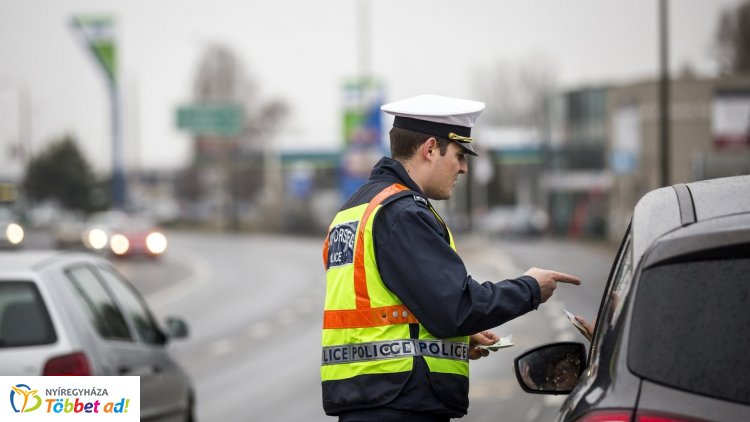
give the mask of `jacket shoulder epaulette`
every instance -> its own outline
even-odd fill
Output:
[[[419,204],[423,205],[429,208],[429,204],[426,199],[422,196],[417,194],[414,194],[413,197],[414,201]]]

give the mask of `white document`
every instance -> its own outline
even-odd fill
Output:
[[[586,329],[585,328],[575,317],[572,313],[565,309],[564,310],[565,314],[570,321],[575,327],[580,332],[586,337],[588,338],[588,334]]]
[[[479,345],[478,347],[492,351],[497,351],[497,350],[513,346],[512,339],[512,335],[507,335],[509,336],[502,337],[497,342],[490,345]]]

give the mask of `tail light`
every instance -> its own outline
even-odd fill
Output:
[[[661,414],[653,413],[638,412],[636,416],[636,421],[639,422],[706,422],[699,419],[683,417],[678,415]]]
[[[78,376],[88,376],[92,375],[87,357],[83,352],[79,352],[56,357],[46,362],[42,375],[47,376],[67,376],[71,375]]]
[[[638,411],[633,419],[633,410],[605,410],[603,411],[595,411],[585,415],[575,422],[628,422],[632,421],[637,422],[702,422],[702,420],[674,415],[659,413]]]
[[[586,414],[575,422],[631,422],[632,413],[631,411],[621,410],[612,410],[610,411],[596,411]]]

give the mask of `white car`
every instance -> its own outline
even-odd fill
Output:
[[[0,251],[0,375],[126,375],[141,376],[141,420],[193,421],[194,395],[189,377],[168,354],[166,345],[171,338],[186,337],[187,325],[179,318],[167,318],[166,329],[160,328],[140,294],[105,258],[89,252],[30,251]]]

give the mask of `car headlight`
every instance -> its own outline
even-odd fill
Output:
[[[87,242],[90,247],[96,250],[100,250],[107,246],[108,242],[108,236],[106,232],[100,229],[93,229],[88,232],[87,238]]]
[[[24,232],[23,228],[19,225],[15,223],[10,223],[6,228],[5,234],[7,239],[11,244],[16,245],[21,243],[24,237]]]
[[[167,240],[165,235],[159,232],[151,232],[146,238],[146,246],[149,252],[153,254],[161,254],[166,250],[167,246]]]
[[[130,246],[127,237],[121,234],[116,234],[112,236],[110,243],[110,247],[113,252],[118,255],[126,254]]]

